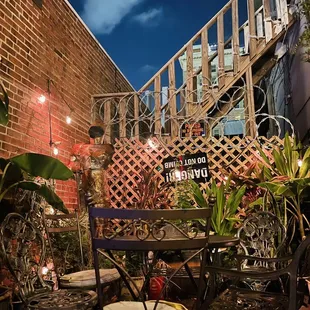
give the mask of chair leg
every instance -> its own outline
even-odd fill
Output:
[[[197,296],[196,309],[199,310],[203,302],[204,298],[203,294],[204,294],[205,275],[205,271],[207,260],[207,249],[204,249],[202,256],[201,264],[200,268],[200,272],[198,289]]]
[[[101,286],[100,276],[99,267],[99,262],[98,253],[95,249],[93,252],[94,262],[95,271],[96,279],[96,284],[98,297],[98,301],[99,309],[102,310],[103,308],[103,292]]]
[[[289,306],[288,310],[296,310],[297,304],[297,277],[295,276],[290,275],[289,295]]]

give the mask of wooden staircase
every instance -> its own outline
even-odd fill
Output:
[[[112,136],[111,124],[115,125],[115,120],[119,120],[117,131],[119,132],[118,137],[134,136],[138,138],[141,134],[141,121],[150,124],[150,132],[154,135],[165,135],[170,138],[179,137],[181,125],[185,122],[195,123],[207,118],[209,130],[216,125],[218,116],[227,114],[238,101],[233,98],[244,98],[247,134],[252,136],[256,135],[254,94],[253,87],[270,71],[277,61],[274,55],[276,45],[283,37],[294,21],[292,15],[290,15],[287,0],[277,0],[275,9],[271,4],[271,0],[247,0],[247,21],[240,26],[241,0],[231,0],[174,55],[138,92],[130,93],[95,95],[94,100],[100,98],[105,101],[103,112],[107,135]],[[183,67],[183,78],[180,82],[180,74],[179,70],[180,58],[185,59],[185,67]],[[146,106],[146,94],[152,94],[153,102],[152,106]],[[210,42],[212,31],[216,33],[217,43]],[[117,106],[117,116],[112,123],[111,116],[116,114],[110,111]],[[129,122],[135,122],[134,126],[128,129]],[[226,51],[231,51],[228,58],[224,55]],[[211,45],[216,46],[216,50],[209,49]],[[219,112],[216,108],[220,102],[221,108]],[[163,86],[166,90],[166,96],[163,95]],[[214,73],[214,63],[217,68]],[[197,59],[197,46],[199,55]]]

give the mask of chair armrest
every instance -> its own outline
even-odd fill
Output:
[[[207,272],[214,273],[218,273],[234,277],[241,278],[261,279],[265,279],[269,280],[272,279],[276,279],[280,276],[289,273],[288,269],[286,268],[281,269],[274,271],[260,272],[256,272],[240,271],[232,269],[228,269],[220,267],[206,266],[205,271]]]
[[[255,260],[263,262],[281,262],[291,260],[293,259],[293,255],[283,257],[275,258],[264,258],[251,256],[245,255],[234,255],[233,257],[239,261],[244,260]]]

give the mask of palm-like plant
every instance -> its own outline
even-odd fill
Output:
[[[216,200],[212,210],[211,225],[216,234],[221,235],[233,235],[235,232],[235,224],[242,220],[237,216],[238,211],[241,201],[247,187],[244,185],[238,188],[231,187],[231,182],[229,177],[226,182],[221,182],[218,186],[214,180],[209,188],[207,185],[205,192],[205,196],[201,190],[198,184],[193,181],[190,181],[191,187],[192,185],[193,194],[196,204],[200,207],[205,208],[209,206],[207,199],[205,197],[214,196]]]
[[[284,224],[287,224],[288,212],[292,215],[294,219],[298,222],[300,234],[302,239],[305,239],[305,234],[304,221],[309,225],[308,221],[301,210],[301,205],[305,197],[309,196],[307,191],[310,187],[310,147],[302,154],[303,147],[300,142],[298,143],[296,139],[291,140],[287,133],[284,140],[284,146],[283,150],[279,148],[273,150],[268,157],[263,150],[257,146],[263,162],[260,166],[263,170],[262,178],[264,181],[256,184],[268,190],[275,198],[279,197],[284,199]]]

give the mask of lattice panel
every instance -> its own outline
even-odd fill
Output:
[[[283,146],[283,140],[275,136],[270,139],[264,137],[260,137],[256,139],[249,137],[242,138],[234,137],[230,139],[226,137],[205,139],[204,137],[183,139],[178,138],[167,143],[163,143],[156,139],[152,139],[151,146],[149,143],[143,144],[141,141],[128,139],[116,140],[115,146],[115,153],[113,157],[113,164],[108,168],[107,175],[109,179],[111,202],[112,207],[119,208],[131,207],[138,198],[135,188],[137,183],[138,175],[142,168],[154,168],[154,170],[160,177],[163,183],[164,179],[161,175],[163,169],[162,164],[162,160],[166,157],[179,155],[188,153],[207,152],[209,171],[211,177],[217,181],[223,181],[223,170],[229,169],[236,173],[246,168],[253,162],[261,159],[255,145],[259,143],[266,153],[270,152],[275,146]]]

